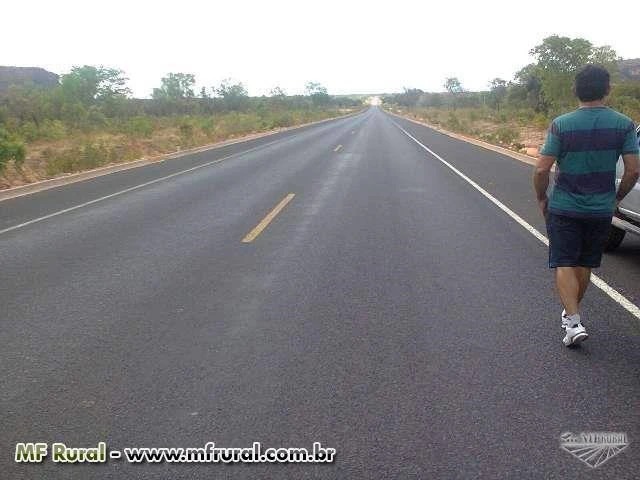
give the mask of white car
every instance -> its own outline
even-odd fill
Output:
[[[611,251],[615,249],[619,246],[627,231],[640,236],[640,179],[629,194],[624,198],[612,220],[612,225],[608,239],[604,250]],[[616,186],[620,182],[624,169],[622,158],[620,158],[617,165],[616,180]],[[640,125],[635,132],[640,136]]]

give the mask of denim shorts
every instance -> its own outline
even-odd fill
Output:
[[[548,212],[546,225],[549,241],[549,268],[569,266],[581,266],[595,268],[600,267],[602,254],[611,226],[611,217],[577,218]]]

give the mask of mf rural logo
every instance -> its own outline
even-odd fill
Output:
[[[562,449],[570,453],[591,467],[595,468],[603,464],[608,460],[623,451],[629,444],[626,433],[612,432],[583,432],[575,434],[570,432],[566,432],[561,435],[560,445]]]

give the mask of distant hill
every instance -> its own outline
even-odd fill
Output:
[[[42,68],[34,67],[22,67],[0,66],[0,92],[4,91],[11,85],[22,85],[31,84],[45,88],[53,88],[58,85],[59,80],[59,76]]]
[[[638,59],[631,59],[623,60],[619,62],[619,67],[620,75],[622,80],[631,80],[640,81],[640,58]]]

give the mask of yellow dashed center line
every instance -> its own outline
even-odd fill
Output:
[[[260,234],[286,206],[290,201],[294,198],[295,194],[289,193],[265,216],[261,222],[242,239],[242,243],[250,243],[257,238]]]
[[[337,146],[334,150],[334,152],[338,152],[342,147],[341,143],[340,145]]]

